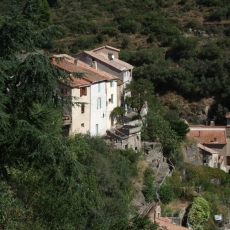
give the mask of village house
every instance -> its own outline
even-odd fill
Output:
[[[190,126],[190,131],[187,135],[188,137],[192,137],[193,138],[197,141],[199,150],[200,157],[203,165],[209,166],[210,167],[219,168],[225,171],[226,172],[230,172],[230,113],[227,113],[226,116],[227,122],[227,126],[215,126],[213,121],[210,126]]]
[[[132,72],[134,67],[131,65],[119,59],[119,54],[120,50],[110,46],[106,45],[90,51],[84,51],[73,56],[76,58],[80,60],[90,66],[90,67],[104,71],[118,77],[120,80],[118,86],[118,96],[117,100],[118,102],[118,106],[124,105],[125,97],[130,96],[130,92],[125,92],[126,85],[130,83],[132,80]]]
[[[92,135],[97,135],[101,136],[106,134],[106,130],[111,128],[114,122],[113,118],[110,116],[111,112],[117,105],[117,85],[118,77],[100,70],[95,69],[80,61],[65,54],[63,55],[55,55],[52,61],[54,65],[67,73],[70,77],[67,83],[60,80],[60,89],[62,94],[72,96],[75,100],[72,102],[80,103],[79,106],[65,106],[63,113],[64,128],[66,135],[77,133],[89,133]],[[74,73],[81,73],[81,79],[70,74]],[[61,57],[61,59],[56,59]]]

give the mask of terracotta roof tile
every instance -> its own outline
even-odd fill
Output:
[[[163,226],[167,227],[168,230],[185,230],[189,228],[184,227],[171,223],[171,219],[166,218],[162,217],[158,218],[160,219],[156,218],[155,220],[159,225],[163,227]],[[154,219],[152,218],[151,219],[154,223]]]
[[[223,130],[190,130],[188,134],[186,135],[189,137],[191,137],[195,138],[198,142],[198,143],[205,144],[226,144],[226,140],[225,131]]]
[[[77,63],[78,68],[79,68],[92,74],[95,76],[96,76],[102,79],[103,80],[118,80],[119,78],[113,75],[101,70],[97,69],[95,69],[89,66],[83,62],[82,62],[78,60],[78,65]]]
[[[73,77],[72,75],[70,85],[72,87],[77,87],[85,85],[89,85],[91,83],[97,82],[99,81],[118,80],[118,77],[115,76],[105,72],[101,70],[95,69],[80,61],[75,59],[75,64],[73,60],[74,59],[66,59],[66,55],[59,55],[59,57],[64,57],[64,59],[60,59],[60,60],[54,58],[52,59],[52,63],[59,68],[69,73],[81,73],[83,74],[81,78]]]
[[[112,59],[114,60],[109,60],[106,54],[102,53],[96,53],[92,51],[84,51],[84,53],[85,53],[96,59],[101,61],[110,66],[112,66],[112,67],[121,71],[130,70],[128,69],[132,69],[135,68],[131,65],[116,58]]]
[[[118,52],[121,50],[116,48],[106,45],[105,46],[99,47],[91,51],[95,51],[93,52],[100,50],[104,48],[107,48]]]

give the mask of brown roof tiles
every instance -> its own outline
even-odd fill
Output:
[[[90,85],[92,83],[101,81],[105,81],[118,80],[118,77],[115,76],[105,72],[101,70],[95,69],[80,61],[76,59],[69,59],[72,58],[70,56],[66,55],[60,55],[57,57],[64,57],[61,59],[52,58],[52,63],[59,68],[69,73],[82,73],[82,77],[81,78],[70,75],[70,82],[69,82],[71,87],[78,87],[86,85]],[[67,56],[71,58],[66,59]],[[74,61],[75,60],[75,64]]]
[[[157,224],[158,222],[159,226],[165,227],[169,230],[184,230],[188,229],[188,228],[174,224],[171,221],[171,219],[162,217],[158,218],[160,219],[156,218],[155,220]],[[154,220],[155,219],[151,218],[152,222],[154,222]]]
[[[198,143],[205,144],[226,144],[226,138],[225,131],[223,130],[190,130],[190,132],[186,135],[189,137],[191,137],[195,138],[198,142]]]
[[[90,56],[110,66],[112,66],[112,67],[121,71],[130,70],[128,69],[132,69],[135,68],[131,65],[127,63],[116,58],[112,59],[114,60],[109,60],[106,54],[102,53],[96,53],[92,51],[85,51],[83,52]]]

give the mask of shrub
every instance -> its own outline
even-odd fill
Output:
[[[153,43],[155,41],[155,37],[154,34],[152,34],[148,37],[147,42],[148,43]]]
[[[113,27],[107,27],[103,28],[103,29],[101,33],[104,34],[106,34],[110,36],[111,37],[116,37],[120,32],[117,28]]]
[[[141,24],[134,20],[127,20],[123,22],[122,22],[119,28],[121,32],[126,33],[130,33],[134,34],[140,31],[141,27]]]
[[[155,190],[153,182],[154,182],[154,178],[152,170],[151,171],[148,167],[148,170],[147,168],[144,174],[144,180],[143,189],[142,191],[144,195],[147,202],[151,202],[155,199],[156,195],[155,194]]]
[[[191,208],[189,212],[188,217],[189,226],[190,226],[195,230],[203,229],[203,224],[208,221],[210,214],[210,208],[208,203],[205,199],[201,197],[196,197],[198,198],[195,198]]]
[[[129,44],[130,46],[131,40],[128,36],[124,36],[122,42],[121,46],[122,44],[122,48],[128,48]]]
[[[168,204],[169,203],[174,199],[175,195],[173,191],[173,189],[170,185],[165,183],[166,184],[163,184],[160,188],[158,194],[159,192],[160,199],[164,204]]]

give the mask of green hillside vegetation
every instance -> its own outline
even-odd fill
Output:
[[[229,174],[227,174],[221,170],[213,168],[204,167],[187,164],[184,163],[182,167],[175,170],[172,177],[167,179],[165,184],[161,188],[159,192],[162,202],[164,203],[163,208],[163,215],[169,210],[169,206],[173,212],[180,211],[177,207],[170,206],[170,202],[171,202],[175,199],[188,202],[192,204],[195,201],[200,198],[206,200],[204,201],[208,206],[208,212],[201,215],[197,213],[203,211],[199,208],[196,207],[191,208],[188,216],[190,225],[194,225],[194,229],[218,229],[218,224],[214,220],[214,215],[222,214],[224,220],[228,218],[228,201],[230,197],[229,187],[230,185],[230,181]],[[204,228],[198,228],[202,226]],[[197,209],[197,211],[193,208]]]
[[[216,123],[223,124],[221,117],[225,111],[229,109],[228,101],[230,84],[229,79],[229,54],[230,43],[228,38],[230,29],[230,22],[228,21],[230,16],[230,3],[227,1],[208,1],[196,0],[167,1],[161,0],[157,1],[127,1],[123,0],[98,1],[91,0],[85,1],[50,1],[53,23],[63,27],[63,38],[56,43],[51,40],[45,46],[50,52],[67,53],[72,54],[82,50],[91,49],[106,44],[114,46],[122,49],[120,58],[132,64],[136,67],[134,73],[134,79],[144,78],[150,80],[153,84],[155,88],[155,93],[162,95],[169,91],[172,91],[183,96],[191,101],[197,101],[207,97],[215,97],[215,102],[212,106],[212,112],[209,116],[209,119],[216,119]],[[222,114],[216,113],[218,105],[223,108]],[[187,114],[183,114],[184,118],[188,118]]]
[[[0,31],[1,50],[0,55],[0,120],[0,186],[0,229],[29,229],[56,229],[138,229],[138,225],[143,229],[157,229],[157,225],[150,222],[147,217],[135,217],[135,211],[129,204],[133,196],[132,180],[137,174],[136,165],[140,154],[130,150],[117,150],[107,145],[101,138],[78,135],[64,139],[61,135],[62,122],[61,115],[63,104],[72,103],[70,98],[62,96],[58,89],[58,80],[61,76],[65,80],[65,74],[54,67],[48,57],[37,52],[46,41],[52,37],[58,36],[59,27],[47,27],[47,21],[36,21],[43,14],[36,10],[38,6],[36,1],[29,1],[23,11],[12,14],[2,19]],[[36,14],[30,14],[31,8]],[[130,219],[131,213],[134,219]]]
[[[137,175],[137,165],[141,155],[131,150],[117,150],[108,145],[101,139],[80,134],[64,139],[61,135],[62,122],[61,118],[63,105],[67,103],[73,105],[71,98],[62,96],[57,88],[58,77],[67,77],[50,63],[49,55],[53,53],[72,53],[106,44],[121,48],[120,58],[135,66],[134,81],[126,89],[132,91],[131,97],[126,99],[128,105],[139,109],[145,100],[149,104],[149,112],[147,118],[147,126],[143,126],[142,139],[161,143],[164,156],[168,157],[176,167],[173,177],[169,178],[159,191],[161,200],[165,205],[175,199],[185,200],[192,203],[199,194],[206,200],[200,202],[202,207],[206,208],[206,215],[199,221],[210,229],[217,229],[212,215],[221,213],[226,216],[226,207],[229,197],[229,175],[219,170],[183,164],[181,146],[187,138],[188,126],[180,119],[181,115],[177,104],[170,104],[167,109],[161,104],[156,95],[162,95],[172,91],[192,101],[207,97],[215,97],[216,101],[214,115],[220,124],[224,121],[224,114],[229,108],[228,102],[230,91],[228,51],[230,46],[228,39],[230,28],[228,23],[230,2],[211,0],[151,1],[119,0],[101,1],[91,0],[73,1],[69,0],[9,1],[3,0],[0,4],[0,42],[0,175],[1,179],[0,202],[0,229],[128,229],[160,229],[157,225],[152,223],[145,217],[137,216],[134,208],[129,205],[135,193],[132,182]],[[147,201],[155,200],[152,171],[147,169],[144,174],[144,187],[143,192]],[[194,193],[194,186],[201,186],[200,194]],[[209,182],[214,178],[219,180],[219,185]],[[184,178],[180,180],[183,170],[187,171]],[[195,33],[194,30],[205,31],[204,37],[201,32]],[[38,53],[41,49],[45,50],[45,55]],[[197,223],[196,219],[190,223]],[[190,27],[194,32],[189,32]]]

